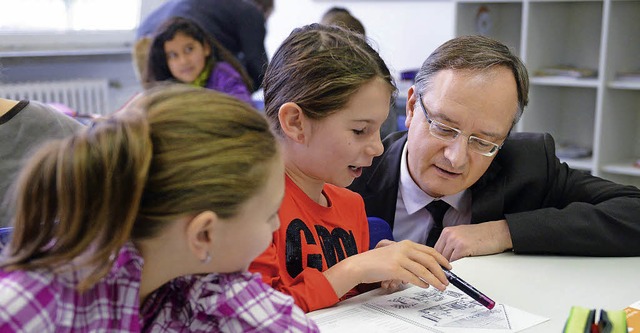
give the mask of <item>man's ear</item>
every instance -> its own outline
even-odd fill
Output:
[[[287,102],[280,107],[278,113],[278,118],[283,132],[285,136],[298,143],[303,143],[305,139],[305,127],[307,124],[306,119],[302,110],[296,103],[291,102]]]
[[[211,211],[205,211],[198,214],[187,223],[187,233],[188,247],[200,261],[206,261],[211,254],[209,249],[212,249],[214,227],[219,221],[218,215]]]
[[[414,110],[415,111],[417,107],[420,107],[415,104],[420,102],[418,100],[419,96],[416,90],[415,85],[412,85],[408,90],[407,96],[406,109],[406,113],[405,124],[406,128],[409,128],[412,119],[415,114]]]

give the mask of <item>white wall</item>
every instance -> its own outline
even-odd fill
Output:
[[[294,28],[307,24],[319,21],[324,11],[333,6],[341,6],[349,9],[355,17],[361,20],[367,31],[367,35],[377,44],[377,48],[394,74],[406,69],[417,68],[433,49],[446,40],[454,36],[454,5],[452,1],[444,0],[402,0],[394,1],[372,0],[349,0],[339,1],[317,0],[274,0],[276,4],[275,10],[268,22],[266,44],[268,55],[272,55],[280,44]],[[119,107],[140,89],[134,74],[130,54],[106,55],[69,57],[63,56],[27,58],[15,57],[1,59],[0,82],[46,81],[79,78],[105,77],[118,85],[110,89],[110,110]],[[142,14],[143,16],[165,0],[143,0]],[[48,41],[46,43],[67,44],[62,40]]]
[[[332,6],[338,6],[346,8],[364,24],[368,37],[374,41],[382,57],[387,63],[394,74],[407,69],[418,68],[430,53],[439,45],[454,36],[454,1],[405,0],[391,1],[373,0],[369,1],[359,0],[330,1],[324,0],[275,0],[275,10],[268,22],[266,43],[267,53],[271,56],[280,44],[295,27],[319,21],[323,13]]]

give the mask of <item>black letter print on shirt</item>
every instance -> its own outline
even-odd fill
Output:
[[[352,231],[347,232],[341,228],[334,228],[331,233],[323,226],[319,225],[315,225],[316,231],[320,238],[320,242],[327,265],[328,268],[331,267],[348,256],[357,254],[357,246]]]
[[[287,271],[291,277],[295,277],[302,272],[302,246],[301,231],[304,232],[306,244],[317,244],[312,233],[303,221],[299,219],[295,219],[287,226],[286,239],[286,263]],[[320,254],[307,254],[307,260],[308,266],[321,270],[322,268],[322,258]]]
[[[307,254],[307,267],[314,268],[322,272],[322,257],[324,257],[327,263],[327,267],[331,267],[348,256],[350,256],[358,253],[356,241],[352,231],[348,232],[341,228],[334,228],[331,232],[323,226],[319,225],[315,225],[316,232],[318,233],[320,240],[319,242],[322,249],[323,255],[317,254]],[[317,243],[307,225],[299,219],[295,219],[287,226],[286,239],[286,262],[287,272],[294,278],[304,270],[302,256],[303,252],[302,233],[304,234],[306,245],[315,245]]]

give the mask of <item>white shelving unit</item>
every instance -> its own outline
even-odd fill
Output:
[[[603,178],[640,187],[640,167],[633,164],[640,159],[640,80],[616,80],[619,72],[640,71],[640,0],[523,0],[501,1],[456,0],[455,35],[484,34],[502,41],[513,49],[526,63],[530,76],[530,103],[516,129],[517,131],[550,132],[558,144],[582,147],[592,152],[591,156],[573,159],[562,159],[574,168],[584,170]],[[582,78],[539,76],[538,70],[559,65],[567,65],[596,70],[597,77]]]

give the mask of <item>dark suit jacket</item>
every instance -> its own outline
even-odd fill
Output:
[[[620,185],[591,175],[586,172],[572,169],[556,158],[553,138],[548,134],[514,133],[508,139],[484,175],[471,187],[472,199],[472,224],[498,220],[506,218],[512,238],[514,251],[520,253],[538,253],[604,256],[640,256],[640,191],[636,187]],[[385,149],[384,154],[374,159],[373,164],[349,187],[363,196],[368,216],[379,217],[389,222],[393,228],[399,181],[400,158],[407,138],[406,131],[390,134],[383,142]]]

